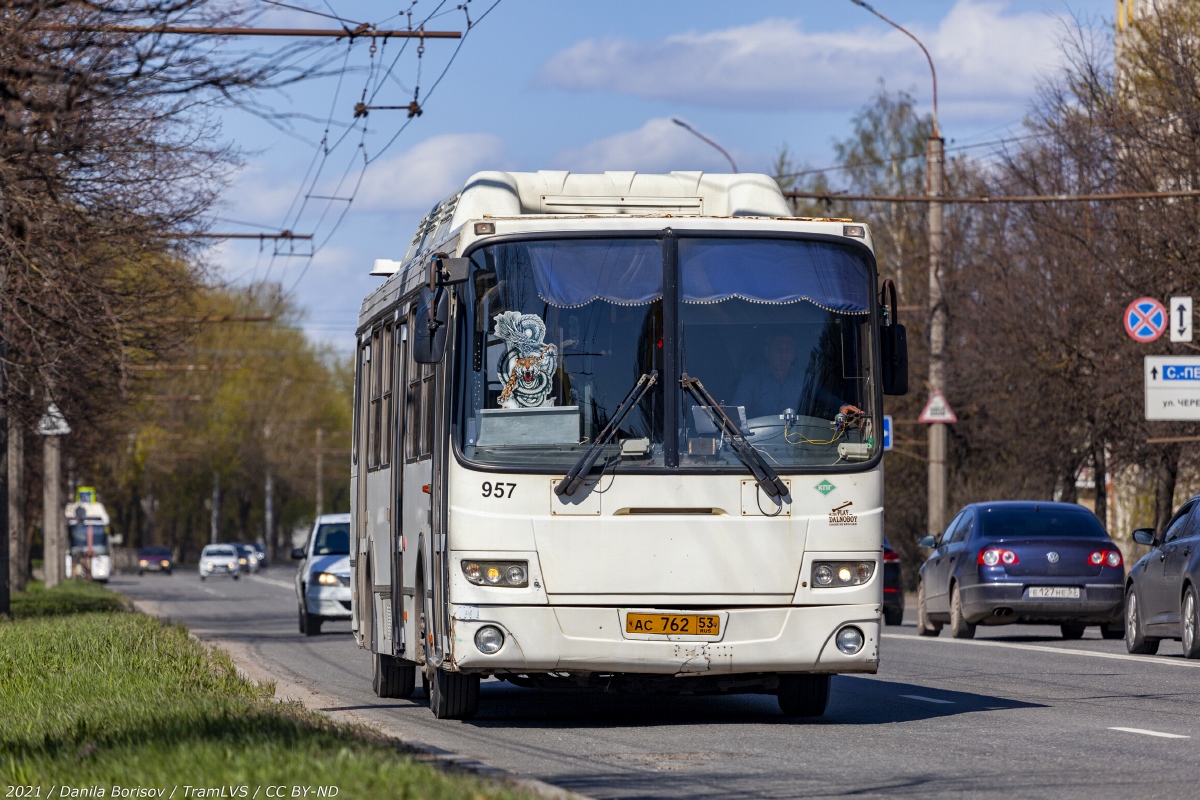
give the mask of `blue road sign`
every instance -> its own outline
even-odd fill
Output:
[[[883,447],[884,451],[892,449],[893,437],[893,421],[891,415],[884,415],[883,420]]]

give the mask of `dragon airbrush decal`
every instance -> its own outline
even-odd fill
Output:
[[[506,408],[529,408],[552,404],[550,397],[552,382],[557,363],[557,353],[555,345],[545,343],[546,325],[537,315],[508,311],[496,315],[494,334],[506,343],[506,352],[501,364],[501,374],[507,376],[505,386],[498,398],[499,406]]]

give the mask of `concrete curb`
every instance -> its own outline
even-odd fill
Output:
[[[337,721],[354,724],[373,730],[403,749],[412,752],[416,760],[437,765],[446,769],[466,771],[483,777],[503,781],[546,800],[597,800],[589,796],[570,791],[536,779],[523,778],[470,756],[436,747],[409,738],[403,731],[371,721],[352,711],[328,711],[322,710],[339,703],[336,699],[323,695],[310,686],[273,675],[257,664],[246,649],[238,643],[223,640],[207,641],[189,630],[189,636],[207,647],[223,650],[231,659],[242,676],[256,683],[275,683],[277,700],[298,702],[306,708],[323,714]],[[127,599],[136,611],[164,622],[174,622],[154,601]]]

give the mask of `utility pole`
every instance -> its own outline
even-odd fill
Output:
[[[8,541],[10,586],[10,591],[23,591],[26,583],[28,556],[26,548],[24,511],[25,487],[24,430],[14,415],[9,412],[7,420],[7,521],[6,537]]]
[[[323,429],[319,426],[316,431],[316,493],[315,514],[318,518],[323,512]]]
[[[274,561],[275,557],[273,492],[273,476],[269,457],[270,450],[269,446],[271,427],[269,423],[264,426],[264,443],[268,445],[264,449],[267,455],[266,462],[264,494],[265,492],[264,521],[264,541],[269,561]]]
[[[935,119],[934,132],[927,141],[928,196],[935,199],[929,203],[928,214],[930,346],[929,390],[931,397],[935,392],[942,393],[945,385],[946,307],[943,299],[944,205],[938,201],[944,194],[944,141],[939,135]],[[938,535],[945,529],[946,487],[947,423],[936,422],[928,425],[928,517],[927,534]]]
[[[9,534],[9,522],[10,504],[6,496],[0,498],[0,531],[4,531],[0,542],[0,619],[7,619],[11,617],[11,593],[13,584],[11,567],[12,551]],[[9,461],[7,457],[8,445],[8,424],[4,418],[0,416],[0,450],[6,454],[0,461],[0,493],[7,495],[9,484]],[[8,397],[6,375],[3,364],[0,364],[0,404],[6,404]],[[0,359],[7,354],[6,342],[0,341]]]
[[[864,0],[850,0],[902,33],[916,43],[926,57],[932,78],[933,130],[927,142],[927,181],[926,194],[930,198],[927,218],[929,257],[929,331],[930,339],[929,394],[942,393],[945,383],[946,310],[942,290],[944,246],[943,204],[944,188],[944,141],[941,137],[938,122],[937,75],[931,56],[921,41],[909,31],[876,10]],[[927,532],[936,536],[944,530],[946,499],[946,452],[947,432],[945,423],[931,423],[928,432],[929,457],[928,466],[928,509]]]
[[[43,556],[45,589],[53,588],[65,579],[66,534],[65,508],[61,490],[61,437],[70,433],[69,426],[56,405],[52,401],[38,425],[38,432],[44,439],[43,483]]]
[[[215,544],[219,542],[221,492],[220,477],[219,471],[214,469],[212,474],[213,476],[213,485],[211,503],[210,532],[210,543]]]

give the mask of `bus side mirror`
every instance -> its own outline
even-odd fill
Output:
[[[448,327],[449,293],[442,288],[433,293],[428,287],[422,287],[414,317],[414,327],[412,347],[413,358],[416,363],[427,364],[439,363],[444,356]]]
[[[438,286],[452,286],[467,282],[469,275],[471,263],[470,258],[456,257],[434,257],[434,268],[436,272],[436,282]]]
[[[898,323],[879,327],[880,341],[882,390],[885,395],[903,396],[908,393],[909,376],[906,328]]]

